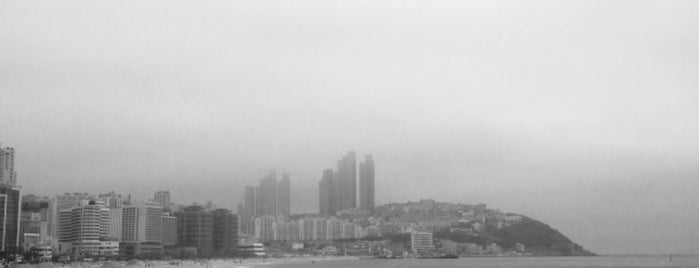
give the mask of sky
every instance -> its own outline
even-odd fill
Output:
[[[49,195],[66,192],[104,193],[113,190],[141,199],[150,198],[155,190],[170,189],[176,202],[184,203],[213,201],[222,207],[234,209],[242,199],[244,185],[253,185],[271,169],[291,174],[293,212],[317,212],[318,183],[325,168],[334,168],[337,160],[349,150],[374,156],[376,167],[377,204],[424,199],[487,205],[491,208],[523,214],[545,222],[588,249],[601,254],[699,254],[699,49],[699,1],[388,1],[384,0],[262,1],[91,1],[0,0],[0,144],[16,148],[16,168],[23,193]]]

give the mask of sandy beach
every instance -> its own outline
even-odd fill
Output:
[[[257,258],[239,259],[235,258],[229,259],[215,259],[193,260],[175,260],[176,264],[172,264],[172,261],[143,261],[139,260],[125,261],[82,262],[75,262],[66,264],[54,263],[26,264],[17,265],[17,268],[237,268],[294,263],[307,262],[309,263],[336,260],[341,260],[358,259],[355,257],[344,256],[338,257],[325,257],[314,256],[310,257],[296,257],[274,258]]]

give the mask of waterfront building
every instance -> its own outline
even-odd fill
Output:
[[[502,248],[498,245],[495,243],[491,243],[485,247],[485,253],[491,255],[498,255],[502,253]]]
[[[265,257],[266,255],[264,247],[265,246],[261,243],[253,243],[249,244],[242,244],[238,247],[238,251],[240,254],[240,256],[247,257]]]
[[[59,254],[76,257],[114,256],[118,254],[119,242],[104,240],[108,235],[109,218],[110,214],[109,209],[93,201],[85,205],[61,210],[58,215],[58,250]]]
[[[315,240],[315,236],[314,238],[315,232],[315,221],[311,218],[303,218],[298,221],[299,223],[299,239],[303,241],[308,241]]]
[[[326,239],[329,240],[334,240],[343,238],[343,231],[342,226],[343,222],[340,219],[332,217],[334,218],[329,218],[326,222]]]
[[[122,207],[122,242],[120,246],[121,255],[128,257],[144,256],[151,257],[161,256],[163,252],[162,237],[163,228],[162,213],[162,207],[155,203],[148,202],[146,203],[139,203],[128,206]]]
[[[364,162],[360,163],[359,167],[360,187],[360,208],[366,210],[373,210],[375,207],[375,177],[374,164],[373,159],[371,155],[366,155]]]
[[[198,256],[202,257],[213,256],[213,217],[211,213],[207,211],[202,207],[197,205],[191,205],[183,208],[181,212],[176,212],[175,216],[178,220],[178,226],[177,230],[178,234],[178,245],[182,247],[187,247],[196,248]]]
[[[418,254],[431,250],[435,248],[433,241],[433,234],[434,233],[430,232],[415,231],[411,233],[411,247],[414,254]]]
[[[20,230],[19,242],[25,250],[40,244],[50,244],[52,239],[49,234],[49,215],[50,201],[48,197],[40,197],[32,194],[28,195],[22,196],[21,201]]]
[[[238,245],[238,219],[237,215],[233,214],[227,209],[216,209],[211,212],[212,214],[213,225],[212,230],[213,234],[212,241],[214,254],[221,256],[233,256],[236,254]]]
[[[20,191],[16,186],[8,184],[0,184],[0,233],[2,241],[0,241],[0,251],[6,252],[9,251],[16,251],[19,247],[21,205],[21,200]]]
[[[49,232],[51,237],[57,238],[60,227],[58,220],[60,211],[67,209],[71,209],[86,204],[92,197],[87,193],[65,193],[62,195],[56,195],[55,199],[50,207],[50,217],[49,224],[50,222]]]
[[[300,237],[300,230],[299,225],[297,221],[291,221],[287,223],[288,241],[297,241],[301,240]]]
[[[167,213],[163,213],[162,218],[163,223],[162,234],[162,243],[164,247],[175,246],[177,245],[177,235],[178,237],[177,228],[177,224],[178,220],[177,217],[172,216]]]
[[[289,224],[290,223],[283,219],[282,220],[278,220],[275,224],[274,228],[275,232],[275,241],[289,241],[290,237],[289,230]]]
[[[313,227],[314,225],[314,239],[312,240],[326,240],[327,238],[327,228],[326,219],[324,218],[317,218],[313,220],[314,222]]]

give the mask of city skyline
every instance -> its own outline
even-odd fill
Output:
[[[699,1],[452,1],[439,2],[416,0],[402,2],[317,0],[216,2],[204,5],[173,1],[64,2],[8,0],[0,8],[0,143],[14,149],[14,170],[22,192],[48,196],[67,192],[130,193],[133,200],[149,200],[157,190],[168,189],[181,204],[210,201],[234,211],[245,200],[245,185],[255,185],[271,168],[291,174],[291,212],[317,213],[323,169],[338,168],[338,158],[348,150],[371,153],[376,164],[375,205],[432,198],[457,203],[482,204],[540,219],[596,253],[618,254],[698,253],[699,175],[699,75]],[[341,207],[348,203],[356,195],[343,195]],[[357,175],[337,174],[342,178],[362,180]]]

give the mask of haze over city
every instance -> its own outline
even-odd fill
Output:
[[[52,2],[42,1],[2,1],[0,11],[0,143],[16,148],[16,168],[23,193],[50,195],[66,192],[128,192],[145,199],[158,189],[169,189],[177,203],[212,201],[230,210],[243,200],[244,186],[254,184],[271,169],[291,174],[291,213],[318,212],[318,180],[348,150],[372,155],[376,164],[376,204],[426,199],[477,204],[530,216],[551,225],[584,247],[601,254],[699,253],[699,205],[699,91],[699,3],[690,1],[528,1],[400,1],[245,1],[196,4],[185,1]]]

